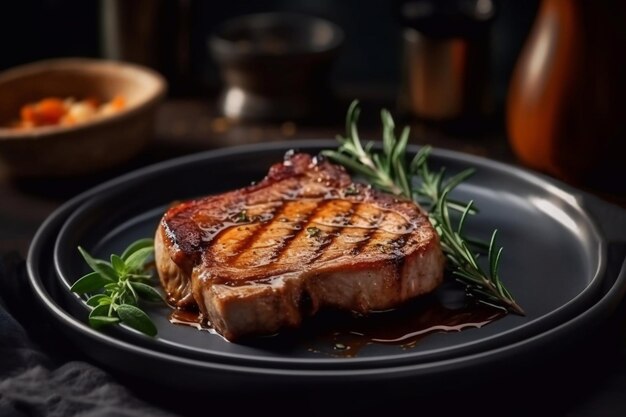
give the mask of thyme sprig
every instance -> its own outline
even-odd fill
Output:
[[[98,329],[108,325],[116,324],[121,322],[137,330],[150,336],[154,336],[158,333],[156,327],[147,314],[138,307],[139,300],[158,302],[164,301],[161,295],[150,283],[153,274],[146,270],[146,266],[154,252],[153,239],[142,239],[130,244],[121,255],[112,254],[109,261],[94,258],[80,246],[78,249],[85,261],[93,271],[78,279],[70,288],[72,292],[90,295],[86,302],[91,308],[89,316],[89,322],[92,327]]]
[[[496,245],[497,229],[492,233],[489,245],[485,245],[478,241],[465,236],[463,230],[468,217],[478,212],[473,201],[466,203],[452,199],[448,196],[455,188],[474,173],[474,169],[468,169],[448,177],[444,168],[434,172],[430,170],[428,163],[431,148],[427,146],[421,148],[411,161],[407,164],[406,150],[410,131],[408,126],[403,128],[399,137],[396,137],[394,120],[387,110],[380,111],[383,128],[382,152],[373,150],[373,141],[363,145],[358,133],[357,125],[360,112],[358,101],[354,101],[349,107],[346,119],[346,135],[337,137],[340,144],[337,150],[326,150],[321,153],[351,170],[363,176],[373,186],[383,191],[415,200],[428,211],[430,220],[439,235],[443,251],[447,259],[447,267],[451,273],[465,288],[468,295],[473,296],[478,302],[505,309],[510,312],[523,315],[524,311],[516,302],[499,277],[499,268],[503,248]],[[480,247],[487,249],[488,271],[483,270],[478,261]],[[460,217],[457,223],[452,220],[451,211],[456,212]]]

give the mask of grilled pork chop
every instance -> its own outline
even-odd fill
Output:
[[[304,318],[325,306],[365,313],[392,308],[411,298],[434,290],[442,281],[444,260],[437,235],[423,211],[412,201],[395,197],[353,182],[343,168],[304,153],[287,156],[284,162],[272,166],[267,176],[260,183],[234,191],[182,203],[171,208],[164,214],[156,233],[155,243],[156,263],[161,282],[172,304],[180,309],[197,309],[215,330],[230,341],[250,334],[272,334],[284,327],[297,327]]]

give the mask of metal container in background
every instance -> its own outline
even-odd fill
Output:
[[[330,77],[332,65],[344,40],[343,29],[330,21],[310,15],[280,12],[245,15],[228,20],[215,30],[208,40],[209,49],[218,66],[223,82],[223,89],[219,103],[220,110],[224,116],[236,121],[269,121],[319,119],[332,108],[333,98]]]
[[[422,1],[405,1],[401,7],[401,14],[403,25],[403,72],[401,92],[399,96],[399,107],[405,112],[424,120],[435,121],[450,121],[461,120],[469,124],[478,124],[492,109],[489,85],[489,25],[495,13],[492,0],[461,1]]]
[[[192,89],[191,84],[190,20],[192,11],[192,0],[100,0],[100,44],[102,56],[107,59],[130,62],[150,67],[165,76],[169,85],[169,93],[180,94]]]

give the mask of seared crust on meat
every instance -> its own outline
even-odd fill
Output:
[[[169,209],[162,218],[155,237],[156,262],[161,282],[172,304],[178,308],[199,310],[216,330],[230,341],[250,334],[271,334],[285,327],[297,327],[305,316],[313,314],[321,307],[330,306],[362,313],[392,308],[411,298],[434,290],[442,281],[444,260],[437,235],[424,212],[414,202],[374,190],[367,186],[354,183],[342,167],[302,154],[296,154],[271,167],[267,177],[257,184],[231,192],[185,202]]]

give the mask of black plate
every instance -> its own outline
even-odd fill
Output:
[[[291,344],[287,348],[271,343],[233,344],[213,335],[168,323],[166,309],[154,309],[149,312],[159,327],[160,337],[152,340],[126,328],[115,328],[106,333],[95,332],[83,323],[86,310],[80,301],[68,292],[66,286],[86,271],[75,249],[80,243],[99,256],[119,251],[133,239],[152,235],[159,217],[170,201],[233,189],[262,178],[270,164],[280,160],[292,142],[225,150],[187,157],[150,167],[103,185],[78,198],[43,225],[29,255],[29,270],[32,282],[42,300],[70,335],[89,346],[96,359],[115,358],[114,365],[128,362],[130,358],[145,365],[158,363],[167,367],[180,366],[178,371],[208,380],[218,375],[229,381],[253,380],[268,374],[287,380],[309,381],[346,378],[367,380],[383,377],[414,377],[497,362],[512,354],[519,354],[552,341],[554,336],[588,324],[588,318],[608,312],[623,291],[623,275],[605,273],[607,262],[605,232],[600,231],[583,205],[582,195],[560,184],[512,167],[452,152],[436,151],[432,157],[433,166],[444,165],[452,172],[471,166],[478,168],[478,173],[458,190],[458,197],[475,200],[482,211],[472,222],[473,233],[486,237],[493,227],[499,227],[501,243],[506,249],[502,270],[503,279],[527,312],[526,318],[510,315],[483,328],[428,336],[413,349],[403,350],[396,346],[372,345],[361,350],[356,358],[333,357],[310,351],[310,345]],[[298,149],[311,152],[334,146],[334,142],[298,142]],[[56,271],[48,267],[51,258],[55,261]]]

